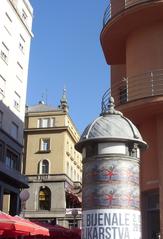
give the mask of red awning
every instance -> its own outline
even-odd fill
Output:
[[[81,238],[79,234],[80,229],[74,230],[70,229],[57,225],[53,225],[51,224],[38,221],[34,221],[35,223],[44,227],[48,228],[50,235],[51,238],[58,239],[79,239]]]
[[[2,237],[6,236],[6,237],[22,235],[44,235],[48,236],[49,234],[49,230],[45,228],[39,226],[31,222],[30,221],[17,216],[11,216],[3,212],[0,212],[0,236]]]
[[[27,225],[28,224],[32,226],[33,227],[33,231],[29,234],[32,235],[38,235],[49,236],[49,231],[48,229],[44,227],[34,223],[27,219],[21,218],[23,217],[15,216],[13,217],[18,221],[23,223]]]

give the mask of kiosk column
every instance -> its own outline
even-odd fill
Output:
[[[124,117],[121,112],[114,110],[114,101],[111,96],[108,110],[104,112],[87,127],[82,135],[80,140],[76,145],[76,149],[83,154],[83,188],[82,192],[83,198],[82,202],[83,206],[82,235],[82,239],[141,239],[140,193],[139,176],[140,150],[146,148],[146,144],[143,140],[137,128],[133,125],[131,121]]]

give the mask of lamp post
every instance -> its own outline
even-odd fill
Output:
[[[77,220],[75,220],[78,214],[78,210],[77,209],[73,209],[72,211],[73,221],[73,228],[75,228],[75,221]]]
[[[29,199],[30,195],[28,191],[26,190],[22,190],[20,193],[19,198],[20,196],[21,204],[21,212],[24,219],[25,213],[25,205],[27,200]]]

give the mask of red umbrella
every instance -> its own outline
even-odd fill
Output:
[[[62,239],[72,239],[73,237],[73,233],[70,229],[57,225],[53,225],[48,223],[37,221],[33,221],[37,224],[40,225],[49,229],[50,236],[51,238]]]
[[[72,228],[71,230],[73,233],[73,238],[76,239],[81,239],[81,229],[79,228]]]
[[[23,233],[28,234],[33,231],[33,227],[31,225],[27,225],[21,222],[19,222],[13,217],[3,212],[0,212],[0,230],[3,231],[7,233],[14,232],[18,233],[25,232]]]
[[[3,236],[10,236],[27,235],[44,235],[48,236],[49,234],[49,233],[48,229],[44,228],[41,227],[27,220],[17,216],[13,217],[3,212],[0,212],[0,235]]]
[[[49,236],[49,231],[48,229],[44,227],[34,223],[27,219],[21,218],[23,217],[15,216],[13,217],[18,221],[27,225],[31,225],[29,226],[33,227],[33,231],[29,233],[31,234],[29,235],[38,235]]]

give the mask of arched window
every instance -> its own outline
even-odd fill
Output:
[[[47,160],[43,160],[42,163],[42,171],[41,169],[42,173],[43,174],[48,174],[49,172],[49,162]]]
[[[41,174],[49,174],[50,169],[49,165],[49,161],[46,159],[42,160],[41,160],[38,165],[38,173]]]
[[[42,210],[50,210],[51,206],[51,192],[49,188],[47,187],[41,187],[39,193],[39,209]]]

